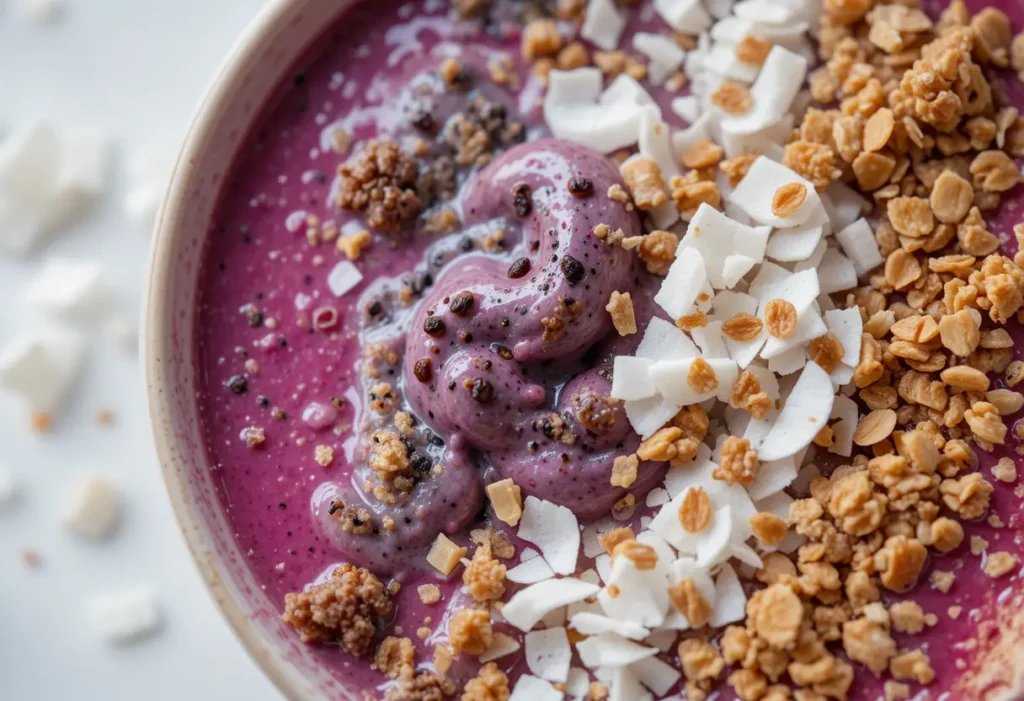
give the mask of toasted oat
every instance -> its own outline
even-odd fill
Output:
[[[637,570],[642,571],[647,571],[652,570],[657,566],[658,558],[657,553],[652,546],[641,543],[633,539],[625,539],[615,545],[611,553],[612,557],[624,557],[632,561]]]
[[[637,328],[633,304],[630,292],[623,293],[613,291],[605,308],[609,313],[617,333],[621,336],[631,335],[637,333]]]
[[[873,411],[864,417],[857,426],[853,439],[854,443],[861,446],[869,446],[874,445],[889,437],[896,425],[896,412],[890,409]]]
[[[440,588],[435,584],[424,584],[417,587],[417,592],[422,603],[429,605],[435,604],[440,601],[441,595]]]
[[[937,550],[944,553],[949,552],[958,547],[964,541],[964,531],[962,525],[958,522],[952,519],[945,517],[941,517],[932,522],[930,527],[932,543],[932,546]]]
[[[644,262],[648,272],[657,275],[666,275],[675,257],[679,241],[678,237],[671,232],[660,230],[654,230],[642,237],[638,237],[639,255]],[[626,244],[628,240],[623,241],[623,246],[628,248]]]
[[[724,334],[735,341],[744,342],[752,340],[760,333],[763,327],[763,322],[757,317],[747,313],[742,312],[738,312],[723,323],[722,330]]]
[[[1002,482],[1011,483],[1017,480],[1017,472],[1015,464],[1013,460],[1003,456],[992,469],[992,473],[995,478]]]
[[[730,435],[722,445],[720,464],[713,470],[712,475],[714,479],[724,481],[729,484],[740,484],[747,485],[753,482],[759,462],[756,450],[751,449],[749,440]]]
[[[549,19],[538,18],[533,20],[523,28],[521,51],[523,58],[531,62],[541,57],[557,55],[562,46],[562,38],[554,21]]]
[[[678,427],[666,427],[661,429],[641,443],[637,450],[637,455],[640,460],[665,462],[675,457],[677,453],[675,442],[684,435]]]
[[[765,323],[768,333],[777,338],[782,339],[788,338],[795,331],[798,319],[794,305],[785,299],[774,299],[767,302],[764,313]]]
[[[762,39],[749,35],[743,38],[734,48],[734,52],[737,58],[744,62],[756,65],[762,65],[766,59],[772,48],[772,44]]]
[[[703,394],[709,393],[717,389],[719,383],[714,370],[708,362],[702,358],[698,357],[692,361],[687,374],[687,383],[690,388],[696,392]]]
[[[751,152],[730,159],[724,160],[719,163],[719,169],[728,179],[731,186],[735,187],[746,175],[750,167],[760,154]]]
[[[622,166],[621,173],[636,207],[642,210],[650,210],[659,207],[667,202],[668,197],[666,184],[660,168],[652,159],[641,157],[634,157]]]
[[[750,519],[750,526],[756,538],[764,545],[770,547],[774,547],[778,545],[788,532],[788,526],[784,520],[773,514],[764,512],[753,515]]]
[[[616,487],[628,488],[635,482],[637,475],[638,459],[636,455],[630,455],[628,456],[619,456],[614,459],[610,482],[611,486]]]
[[[879,151],[886,146],[894,130],[895,122],[893,112],[886,107],[878,110],[864,122],[863,143],[864,150],[871,152]]]
[[[620,527],[604,533],[598,537],[598,541],[601,546],[607,553],[611,554],[618,545],[626,540],[635,540],[635,535],[632,530],[626,527]]]
[[[807,187],[801,183],[793,182],[781,185],[776,191],[773,197],[772,204],[772,212],[777,217],[784,218],[792,215],[802,206],[806,199],[807,193]]]
[[[692,578],[687,577],[669,588],[669,596],[676,609],[684,615],[692,628],[699,628],[705,625],[713,612],[713,608],[697,587]]]
[[[1017,558],[1011,553],[1003,551],[997,552],[990,552],[987,556],[984,569],[987,575],[992,578],[998,578],[1006,575],[1016,569],[1018,562]]]
[[[808,348],[810,359],[821,367],[829,374],[833,373],[839,366],[845,353],[843,346],[835,335],[830,332],[811,341]]]
[[[709,168],[718,164],[722,159],[724,155],[724,150],[719,146],[709,139],[705,138],[695,142],[685,149],[681,157],[681,162],[686,168],[693,169]]]
[[[729,114],[738,115],[747,113],[753,107],[753,99],[747,86],[736,81],[726,80],[711,94],[710,99],[711,103]]]
[[[930,197],[929,202],[936,218],[940,222],[950,224],[958,224],[966,217],[974,201],[974,190],[972,185],[954,171],[947,170],[942,172],[935,181]]]
[[[697,328],[702,328],[707,327],[708,321],[706,314],[699,311],[692,314],[686,315],[676,320],[676,326],[682,330],[688,333]]]
[[[710,525],[712,517],[712,508],[710,499],[703,487],[697,486],[688,489],[680,506],[678,515],[682,527],[689,533],[700,533]]]

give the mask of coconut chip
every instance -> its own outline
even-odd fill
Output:
[[[529,495],[525,501],[523,513],[517,534],[520,538],[536,545],[553,571],[558,574],[569,575],[575,572],[580,545],[580,533],[576,516],[567,508]]]

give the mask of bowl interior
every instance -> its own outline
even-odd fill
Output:
[[[357,0],[274,0],[258,15],[234,47],[199,108],[178,159],[158,221],[146,304],[144,337],[146,378],[156,445],[170,497],[185,538],[209,588],[231,626],[253,657],[288,699],[356,699],[360,689],[345,689],[327,672],[279,619],[277,606],[261,591],[236,543],[217,496],[198,420],[194,326],[197,306],[197,278],[221,187],[254,123],[295,66],[302,62],[324,32]]]

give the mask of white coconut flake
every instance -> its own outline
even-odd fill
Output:
[[[691,259],[695,253],[700,253],[707,277],[714,289],[728,288],[727,282],[724,278],[724,265],[727,258],[739,251],[756,263],[763,260],[770,227],[750,227],[732,220],[706,203],[702,203],[692,219],[679,245],[675,264]],[[680,267],[686,272],[690,265]],[[688,289],[695,285],[692,280]],[[681,280],[679,286],[687,281]],[[673,316],[678,318],[682,313]]]
[[[618,48],[619,41],[626,24],[626,18],[616,7],[612,0],[589,0],[584,17],[584,21],[580,31],[581,36],[590,41],[602,49],[609,51]]]
[[[851,289],[857,286],[858,278],[856,269],[852,261],[835,248],[827,248],[817,268],[819,282],[822,293],[830,294]]]
[[[680,671],[657,657],[650,657],[634,663],[628,668],[636,677],[639,681],[659,698],[663,698],[674,685],[678,682],[682,675]]]
[[[730,79],[750,84],[756,79],[760,66],[742,61],[737,57],[733,45],[717,42],[703,59],[702,63],[706,71]]]
[[[692,313],[700,295],[709,281],[710,271],[706,270],[704,257],[699,249],[695,249],[687,255],[678,254],[661,286],[653,300],[673,318],[678,318]]]
[[[69,390],[79,371],[84,353],[84,344],[79,336],[65,332],[37,330],[25,332],[13,340],[0,354],[0,387],[19,395],[33,412],[49,413],[56,409]]]
[[[659,394],[649,372],[653,362],[648,358],[632,356],[618,356],[614,358],[613,380],[610,395],[614,398],[624,400],[637,400],[649,398]]]
[[[675,98],[671,101],[671,108],[675,114],[684,120],[688,123],[695,123],[701,114],[700,103],[696,96],[689,95]]]
[[[92,316],[99,311],[104,298],[103,268],[94,261],[60,258],[51,258],[31,282],[26,293],[26,299],[30,304],[46,311],[68,316]]]
[[[522,631],[530,631],[545,615],[559,608],[595,595],[600,591],[600,586],[577,579],[568,577],[546,580],[529,586],[517,592],[502,608],[502,613],[508,622]]]
[[[522,584],[531,584],[552,578],[555,574],[551,568],[544,559],[540,557],[522,561],[519,565],[508,570],[506,574],[506,579],[515,583]]]
[[[518,532],[520,538],[536,545],[553,571],[558,574],[569,575],[575,572],[580,545],[580,533],[577,518],[569,508],[527,495]]]
[[[796,96],[803,84],[806,75],[808,63],[806,58],[776,44],[770,51],[750,92],[754,105],[747,114],[738,116],[727,116],[722,121],[722,129],[724,133],[743,135],[755,134],[779,122],[789,111]]]
[[[854,307],[843,310],[831,310],[824,313],[826,325],[843,346],[844,352],[842,363],[854,368],[859,362],[863,329],[863,324],[859,308]]]
[[[655,433],[677,414],[682,406],[659,396],[648,399],[629,401],[624,401],[624,409],[630,423],[635,432],[645,439]]]
[[[597,599],[607,616],[651,628],[661,625],[670,605],[664,574],[658,570],[639,570],[630,558],[620,557],[611,559],[611,566],[605,581],[609,587],[614,584],[619,593],[613,597],[611,591],[607,586],[599,592]]]
[[[763,561],[758,553],[751,547],[744,542],[740,542],[734,541],[729,547],[729,553],[730,557],[747,566],[754,570],[758,570],[763,568]]]
[[[738,375],[738,367],[732,359],[712,358],[707,359],[697,358],[686,358],[681,360],[664,360],[656,362],[650,367],[650,375],[659,393],[667,399],[682,406],[686,406],[699,403],[716,396],[720,399],[725,396],[727,400]],[[688,378],[693,366],[699,360],[709,366],[715,375],[717,385],[707,392],[699,391],[690,385]]]
[[[671,27],[678,32],[689,35],[695,35],[709,28],[712,23],[712,18],[705,9],[700,0],[654,0],[653,5],[655,10],[665,21]]]
[[[833,405],[834,397],[832,382],[822,368],[813,362],[808,362],[790,394],[771,431],[759,449],[759,456],[762,461],[778,460],[795,454],[808,445],[826,424]]]
[[[754,482],[748,485],[747,489],[751,499],[756,500],[765,498],[781,491],[791,484],[797,476],[798,468],[794,459],[790,456],[778,460],[761,463],[756,473]]]
[[[508,701],[563,701],[563,694],[549,682],[531,675],[522,675],[517,682]]]
[[[730,359],[730,355],[722,330],[723,321],[710,321],[705,326],[692,329],[691,334],[694,341],[701,351],[702,356],[707,359]]]
[[[13,473],[6,469],[0,468],[0,513],[11,506],[17,498],[20,491],[19,482]]]
[[[565,627],[554,627],[530,632],[525,635],[525,652],[524,656],[529,670],[538,677],[552,682],[565,683],[568,677],[572,653]]]
[[[611,669],[604,675],[598,673],[606,670],[595,670],[595,674],[599,679],[605,676],[605,682],[609,687],[608,701],[652,701],[652,697],[642,686],[634,673],[627,667],[619,667]]]
[[[744,619],[747,598],[737,575],[731,564],[725,564],[720,570],[715,582],[715,607],[708,624],[713,628],[718,628]]]
[[[660,506],[666,503],[670,500],[670,496],[666,489],[660,488],[656,488],[647,493],[645,503],[647,507],[655,507]]]
[[[635,355],[653,360],[675,359],[691,357],[696,357],[699,353],[697,348],[684,332],[670,322],[658,317],[653,317],[647,327],[643,338],[637,347]]]
[[[837,395],[829,418],[836,420],[831,426],[833,434],[832,444],[828,447],[828,452],[848,458],[852,453],[853,443],[853,435],[858,424],[859,410],[856,402],[848,397]]]
[[[590,683],[590,679],[588,674],[584,669],[577,667],[571,667],[564,690],[566,696],[573,701],[583,701],[589,693]]]
[[[598,635],[605,633],[614,633],[623,637],[639,641],[644,640],[650,633],[649,629],[628,621],[623,621],[596,613],[582,612],[571,617],[569,626],[585,636]]]
[[[604,633],[597,635],[591,636],[577,644],[576,648],[584,665],[590,668],[605,667],[625,667],[646,658],[652,657],[658,653],[658,648],[643,646],[613,633]]]
[[[829,229],[827,216],[820,207],[817,215],[813,215],[809,221],[794,228],[777,230],[769,239],[766,251],[766,257],[783,262],[795,262],[808,259],[814,254]]]
[[[680,173],[671,142],[671,129],[662,119],[656,105],[644,106],[641,116],[638,140],[638,147],[640,156],[653,160],[661,170],[663,178],[667,182],[674,176]],[[679,213],[676,209],[676,221]],[[672,208],[676,206],[673,201]]]
[[[655,101],[640,82],[627,73],[623,73],[618,76],[602,91],[596,97],[597,102],[602,105],[629,104],[640,106],[649,106],[654,108],[654,113],[660,120],[660,109]],[[588,86],[585,92],[580,91],[580,95],[589,94],[595,84],[597,91],[600,91],[601,81],[593,81],[592,77],[587,77]],[[593,101],[593,96],[575,101]],[[597,71],[597,76],[601,75],[597,69],[580,69],[578,70]],[[595,75],[591,71],[588,76]],[[569,71],[570,75],[576,71]]]
[[[495,632],[490,646],[486,652],[479,657],[480,664],[485,664],[518,651],[521,647],[520,643],[514,638],[503,633]]]
[[[768,367],[771,372],[781,376],[789,376],[803,369],[807,361],[807,353],[805,348],[801,346],[792,349],[771,358],[768,362]]]
[[[332,269],[329,274],[327,279],[327,283],[330,290],[336,297],[342,297],[357,286],[362,281],[363,277],[361,273],[353,263],[349,261],[339,261]]]
[[[866,200],[852,188],[839,181],[833,181],[826,190],[828,204],[831,206],[830,216],[834,231],[841,231],[861,217],[867,204]]]
[[[668,36],[664,35],[645,32],[637,32],[633,37],[633,48],[650,59],[648,66],[648,76],[651,83],[657,85],[662,84],[669,75],[681,66],[685,58],[685,51]]]
[[[796,327],[791,334],[784,339],[780,339],[770,335],[767,340],[760,354],[762,358],[769,360],[791,350],[801,347],[808,342],[823,335],[827,332],[827,328],[821,316],[812,308],[807,308],[798,315]]]
[[[599,70],[595,68],[585,67],[567,71],[552,70],[549,75],[549,87],[543,101],[543,110],[546,123],[554,136],[567,139],[605,153],[634,144],[637,140],[642,112],[641,105],[634,100],[624,99],[605,104],[597,104],[603,78]]]
[[[123,644],[140,640],[153,634],[161,627],[162,618],[154,593],[146,588],[137,588],[124,590],[94,597],[88,601],[86,612],[87,618],[95,633],[106,642],[113,644]]]
[[[836,238],[845,253],[852,261],[856,268],[858,275],[864,275],[880,265],[884,262],[874,233],[866,219],[860,218],[838,232]]]

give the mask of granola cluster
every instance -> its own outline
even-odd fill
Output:
[[[368,142],[365,147],[338,168],[340,178],[336,203],[343,209],[365,212],[368,224],[375,229],[389,233],[399,233],[405,223],[418,215],[422,207],[416,188],[418,169],[415,159],[392,141],[375,139]]]

